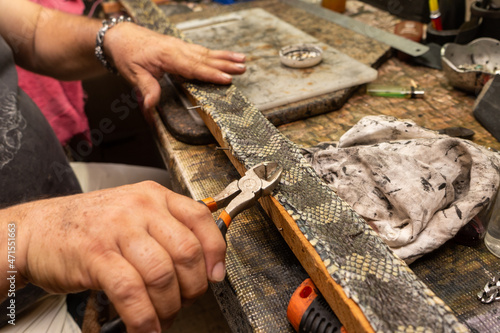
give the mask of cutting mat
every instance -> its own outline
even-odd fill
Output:
[[[177,24],[187,37],[194,42],[213,49],[226,49],[247,54],[247,70],[245,74],[234,77],[233,82],[249,99],[258,109],[262,111],[310,98],[326,94],[372,81],[378,76],[376,70],[319,41],[313,37],[278,18],[261,8],[253,8],[239,11],[206,19],[191,20]],[[304,69],[297,69],[286,67],[280,63],[278,52],[285,45],[308,43],[317,45],[323,49],[323,61],[315,67]]]

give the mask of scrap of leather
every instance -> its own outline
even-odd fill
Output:
[[[339,143],[323,143],[315,147],[304,150],[305,157],[326,183],[374,228],[399,257],[410,263],[419,257],[437,248],[453,237],[459,230],[492,202],[500,182],[498,171],[500,162],[497,154],[467,140],[449,137],[419,126],[412,121],[383,116],[369,116],[362,119],[341,137]]]

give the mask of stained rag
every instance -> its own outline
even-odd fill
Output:
[[[419,126],[412,121],[383,116],[369,116],[362,119],[341,137],[338,143],[323,143],[311,148],[304,148],[303,153],[316,171],[332,189],[372,226],[399,257],[409,263],[437,248],[450,239],[466,224],[484,209],[488,209],[494,200],[500,182],[499,171],[500,162],[498,154],[467,140],[446,136]]]

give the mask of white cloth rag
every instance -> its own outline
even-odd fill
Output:
[[[303,153],[312,166],[331,188],[373,227],[398,256],[409,263],[437,248],[450,239],[466,224],[493,202],[500,182],[499,172],[500,160],[498,154],[467,140],[446,136],[419,126],[412,121],[383,116],[369,116],[362,119],[341,137],[338,143],[324,143],[312,148],[304,148]]]

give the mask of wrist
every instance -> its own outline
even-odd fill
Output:
[[[117,18],[113,18],[109,20],[103,20],[101,28],[96,35],[96,39],[95,54],[97,58],[105,68],[109,71],[114,74],[118,74],[116,67],[112,64],[107,52],[104,46],[105,37],[108,31],[120,23],[127,22],[132,22],[130,18],[125,16],[121,16]]]

